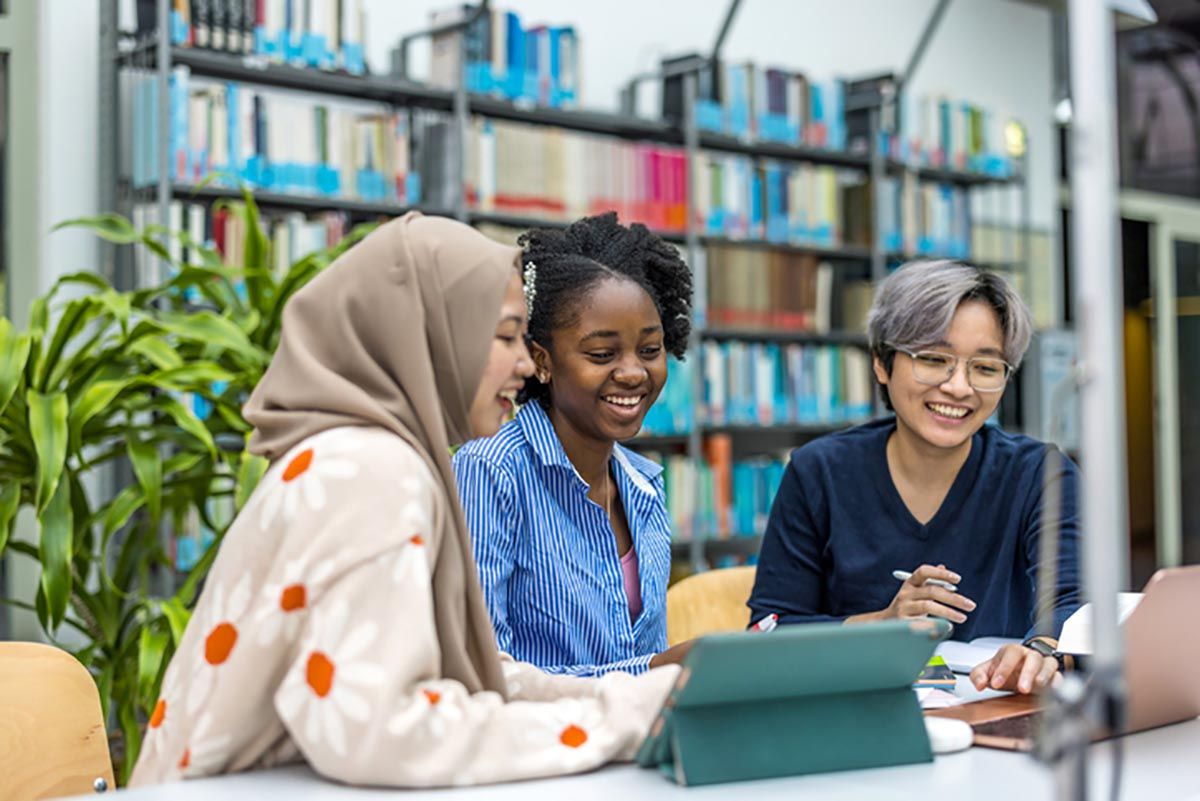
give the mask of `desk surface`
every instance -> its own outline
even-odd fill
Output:
[[[752,797],[757,801],[794,801],[798,799],[895,801],[967,801],[1049,801],[1055,797],[1053,773],[1026,754],[974,747],[962,753],[936,757],[932,763],[682,789],[656,772],[629,765],[610,766],[585,775],[473,788],[420,791],[351,788],[323,780],[303,766],[162,785],[120,793],[118,797],[132,801],[257,801],[264,798],[282,798],[291,801],[367,801],[398,796],[417,801],[450,801],[485,798],[498,801],[599,801],[677,798],[727,798],[736,789],[738,797]],[[1122,799],[1136,801],[1146,799],[1200,801],[1200,723],[1199,719],[1126,737]],[[1095,790],[1109,785],[1111,773],[1111,743],[1092,746],[1091,770],[1093,797],[1101,797]],[[961,677],[958,693],[967,698],[979,696]]]

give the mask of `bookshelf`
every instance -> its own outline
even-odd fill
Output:
[[[731,248],[816,259],[831,264],[835,273],[861,280],[879,280],[902,255],[883,245],[878,212],[870,219],[870,242],[815,242],[713,233],[698,221],[694,168],[701,153],[747,158],[757,165],[776,163],[834,169],[859,176],[871,194],[871,208],[877,210],[882,178],[941,184],[966,192],[983,187],[1014,186],[1027,195],[1021,169],[1007,177],[945,168],[911,165],[883,155],[878,148],[847,152],[773,141],[754,141],[696,127],[694,79],[681,123],[624,114],[573,109],[533,107],[492,96],[429,86],[395,76],[357,75],[272,62],[261,56],[208,51],[172,44],[163,25],[152,38],[129,39],[110,53],[114,76],[127,69],[153,74],[164,97],[173,68],[185,67],[193,77],[344,100],[378,104],[396,112],[444,114],[451,143],[445,149],[447,176],[460,179],[458,197],[440,198],[436,204],[426,203],[427,191],[415,204],[256,189],[252,193],[261,208],[282,213],[340,212],[353,222],[398,215],[413,208],[470,222],[522,229],[534,226],[565,225],[570,220],[470,207],[464,187],[470,127],[475,119],[524,124],[622,141],[678,148],[685,154],[687,177],[686,220],[682,230],[661,231],[662,237],[679,245],[696,271],[696,317],[690,351],[699,362],[703,345],[752,343],[784,349],[790,347],[848,349],[866,353],[866,334],[828,325],[820,330],[781,330],[777,327],[717,324],[709,319],[710,299],[705,255],[713,248]],[[772,452],[777,456],[783,449],[861,421],[862,416],[832,416],[828,420],[775,422],[767,425],[697,422],[684,432],[640,436],[626,444],[641,450],[680,453],[697,462],[703,458],[705,439],[717,434],[731,439],[741,455]],[[172,201],[206,205],[242,197],[239,189],[225,185],[172,180],[166,153],[158,153],[159,174],[153,186],[135,187],[118,175],[114,192],[125,212],[135,202],[153,201],[165,220]],[[675,551],[701,570],[714,558],[752,553],[759,539],[749,532],[733,532],[729,539],[700,539],[676,544]],[[160,148],[166,148],[170,121],[164,101],[155,120]],[[705,398],[703,371],[694,368],[688,376],[694,404]],[[116,0],[102,0],[106,18],[116,19]],[[106,151],[119,156],[120,137]],[[169,4],[157,0],[161,20]]]

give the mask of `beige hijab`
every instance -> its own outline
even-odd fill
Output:
[[[444,677],[462,682],[469,691],[505,691],[492,628],[484,602],[449,459],[449,447],[470,438],[468,412],[487,360],[504,293],[515,268],[520,250],[496,244],[463,223],[411,213],[385,224],[347,252],[290,300],[284,310],[279,349],[243,411],[254,428],[249,450],[275,461],[303,439],[328,428],[350,425],[377,426],[389,430],[410,444],[424,459],[445,491],[447,515],[435,522],[434,604]]]

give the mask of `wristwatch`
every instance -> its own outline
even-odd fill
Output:
[[[1046,657],[1052,657],[1057,661],[1060,673],[1067,670],[1065,655],[1040,638],[1033,637],[1025,640],[1022,645]]]

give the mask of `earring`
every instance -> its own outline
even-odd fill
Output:
[[[539,383],[544,384],[548,384],[550,379],[549,374],[543,371],[538,371],[536,376]]]

